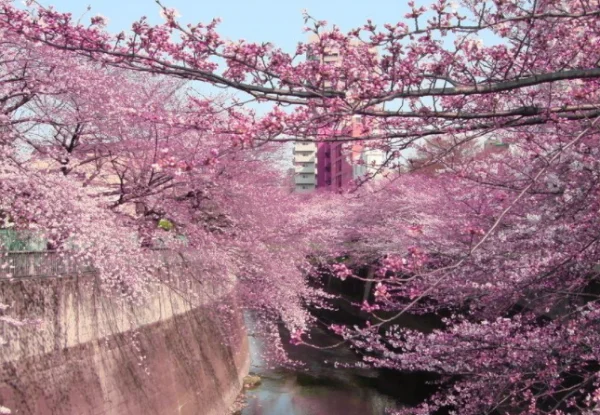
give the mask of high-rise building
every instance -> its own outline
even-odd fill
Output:
[[[324,152],[324,147],[328,147],[329,143],[318,143],[311,141],[297,141],[294,145],[294,159],[295,177],[294,175],[295,189],[298,192],[308,192],[313,191],[318,187],[323,187],[325,182],[325,176],[323,167],[319,167],[318,159],[322,158],[321,163],[325,162],[325,159],[318,155]],[[339,61],[339,54],[335,51],[331,53],[320,54],[316,54],[309,48],[307,55],[307,60],[325,62],[329,63]],[[314,43],[318,41],[317,37],[314,35],[309,38],[309,43]],[[322,86],[326,88],[331,87],[330,83],[326,83]]]
[[[349,186],[353,180],[357,178],[355,165],[357,166],[364,146],[348,141],[336,141],[334,142],[322,142],[318,144],[317,155],[317,187],[335,191],[339,191]],[[355,138],[360,137],[360,133],[357,125],[353,122],[350,137]]]
[[[295,191],[300,192],[307,192],[314,191],[317,185],[317,147],[316,143],[308,141],[298,141],[294,143],[294,175]]]
[[[384,159],[383,152],[372,151],[363,153],[363,146],[359,144],[351,144],[342,140],[334,142],[307,142],[299,141],[295,143],[294,154],[295,176],[295,187],[297,192],[308,192],[317,188],[338,191],[347,187],[351,182],[359,177],[372,172],[369,166],[380,166]],[[342,58],[336,47],[326,48],[324,52],[316,53],[309,47],[306,60],[335,65],[341,64]],[[360,137],[360,131],[357,118],[353,118],[349,136],[355,138]],[[320,87],[325,88],[332,88],[332,82],[325,80]],[[312,43],[318,42],[318,38],[314,34],[308,41]],[[315,131],[316,136],[320,131]]]
[[[386,160],[386,155],[383,150],[374,148],[363,148],[359,156],[359,161],[354,166],[353,175],[355,179],[359,177],[377,178],[385,174],[384,164]]]

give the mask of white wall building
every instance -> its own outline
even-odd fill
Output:
[[[316,190],[317,180],[317,145],[313,142],[303,142],[301,141],[294,143],[294,154],[294,176],[295,192],[310,192]]]
[[[363,148],[359,157],[360,163],[353,165],[353,174],[354,178],[364,178],[367,174],[372,179],[376,179],[381,178],[384,172],[381,168],[386,158],[385,151],[378,149]]]

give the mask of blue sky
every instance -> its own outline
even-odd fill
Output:
[[[290,53],[294,53],[297,43],[308,39],[308,35],[303,31],[304,26],[302,10],[307,10],[310,15],[316,18],[338,26],[344,31],[361,26],[370,18],[377,25],[405,20],[404,15],[409,11],[406,0],[223,0],[162,0],[165,6],[177,9],[183,23],[209,22],[216,17],[223,19],[217,33],[232,40],[243,39],[253,42],[270,42]],[[89,21],[90,17],[100,14],[109,19],[108,30],[114,34],[130,28],[131,23],[146,15],[151,23],[159,23],[163,21],[159,14],[159,8],[153,0],[38,0],[43,6],[53,5],[57,10],[72,13],[76,19],[84,14],[83,21]],[[207,85],[197,85],[197,91],[208,95],[223,91]],[[415,0],[416,5],[429,5],[434,0]],[[260,105],[250,105],[260,113],[269,106],[264,107]],[[92,11],[86,11],[88,4]],[[483,36],[486,43],[490,40]]]
[[[215,17],[219,17],[223,20],[219,30],[220,34],[233,40],[241,38],[255,42],[269,41],[289,52],[293,52],[297,42],[306,40],[307,36],[303,31],[304,25],[301,12],[304,8],[314,17],[337,25],[346,30],[362,25],[369,18],[378,24],[396,22],[402,19],[408,9],[404,0],[221,0],[164,0],[165,5],[179,10],[182,22],[208,22]],[[87,4],[93,8],[86,16],[85,21],[97,13],[109,18],[108,30],[114,33],[129,28],[132,22],[145,15],[154,23],[160,23],[159,9],[153,0],[40,0],[43,5],[54,5],[57,10],[72,12],[76,18],[86,11]],[[416,3],[430,3],[422,0]]]
[[[243,39],[254,42],[270,42],[290,53],[294,53],[297,42],[306,41],[309,36],[303,31],[304,25],[302,10],[306,9],[311,16],[338,26],[344,31],[361,26],[369,19],[378,25],[399,22],[408,11],[405,0],[219,0],[162,0],[165,6],[177,9],[183,23],[209,22],[216,17],[223,19],[217,32],[223,36],[232,40]],[[76,19],[85,14],[82,21],[89,21],[90,17],[100,14],[109,19],[108,30],[114,34],[130,28],[131,23],[146,15],[151,23],[161,23],[162,19],[159,14],[159,8],[153,0],[37,0],[45,6],[52,5],[59,11],[72,13]],[[197,85],[199,92],[210,94],[221,91],[207,85]],[[291,161],[290,145],[283,157],[286,162]],[[417,4],[429,4],[431,0],[416,0]],[[259,106],[255,107],[260,114],[263,109]],[[89,4],[91,11],[85,12]]]

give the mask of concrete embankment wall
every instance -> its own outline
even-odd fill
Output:
[[[10,408],[13,414],[112,414],[116,415],[159,414],[224,415],[241,388],[241,379],[248,370],[249,360],[247,340],[241,314],[236,310],[232,284],[208,291],[201,283],[186,283],[185,287],[175,284],[154,283],[148,287],[148,295],[139,304],[133,304],[102,293],[94,275],[28,279],[16,281],[0,281],[0,302],[11,306],[4,313],[14,318],[41,319],[42,327],[0,325],[0,335],[6,343],[0,347],[0,405]],[[197,295],[181,295],[183,291]]]

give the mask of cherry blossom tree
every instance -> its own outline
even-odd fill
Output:
[[[48,248],[73,260],[92,263],[108,293],[116,294],[132,301],[142,300],[149,282],[156,282],[162,249],[185,252],[192,257],[195,271],[190,277],[199,278],[212,287],[231,283],[231,277],[236,275],[243,305],[284,320],[291,329],[305,326],[308,316],[303,307],[303,301],[318,301],[318,293],[307,285],[302,273],[309,247],[307,237],[301,233],[303,204],[285,190],[280,173],[267,158],[277,153],[270,145],[249,147],[234,132],[244,128],[251,116],[250,112],[224,106],[224,97],[203,98],[183,81],[111,67],[39,43],[8,30],[1,31],[7,53],[0,69],[3,76],[0,188],[5,196],[0,202],[3,226],[20,231],[34,231],[47,242]],[[11,264],[3,258],[0,264],[4,269]]]
[[[175,11],[161,4],[165,23],[154,27],[144,19],[134,23],[129,34],[110,35],[103,29],[104,19],[95,16],[88,27],[74,21],[71,16],[39,5],[22,11],[5,0],[0,2],[0,28],[8,46],[2,104],[5,128],[2,150],[15,195],[1,205],[15,223],[43,222],[49,228],[79,205],[81,236],[99,228],[104,241],[124,239],[116,226],[102,226],[118,216],[117,224],[135,229],[146,243],[131,244],[131,251],[153,244],[161,219],[186,236],[215,270],[226,264],[248,284],[243,296],[266,310],[288,310],[283,317],[294,328],[293,342],[301,342],[306,314],[300,306],[301,298],[316,298],[299,272],[311,248],[370,259],[376,267],[373,296],[361,307],[372,315],[366,327],[334,329],[361,351],[369,364],[401,370],[425,370],[442,374],[439,392],[410,413],[433,413],[444,408],[463,414],[500,413],[568,413],[593,411],[600,399],[598,317],[598,152],[600,3],[596,0],[464,0],[459,5],[439,0],[427,7],[414,5],[403,21],[378,27],[371,22],[346,34],[306,15],[304,19],[317,41],[300,45],[291,55],[270,43],[226,42],[217,32],[218,22],[182,26]],[[261,162],[261,151],[298,138],[319,141],[361,141],[388,154],[382,169],[406,171],[403,159],[414,149],[427,156],[412,173],[390,174],[381,184],[361,186],[346,204],[334,198],[305,206],[276,187],[276,175]],[[77,198],[56,200],[50,211],[44,201],[56,199],[25,173],[12,144],[19,140],[38,148],[32,125],[40,126],[58,144],[47,153],[61,165],[62,176],[42,177],[53,188],[63,184]],[[242,108],[244,101],[233,97],[215,103],[185,94],[178,81],[201,81],[238,90],[256,101],[273,103],[262,117]],[[104,166],[120,178],[109,202],[90,197],[80,181],[68,178],[82,165]],[[426,334],[404,328],[398,322],[403,314],[428,312],[444,315],[444,328]],[[57,81],[65,55],[86,75],[75,89]],[[463,150],[491,138],[509,146],[506,151],[488,155]],[[335,49],[341,58],[337,64],[304,57],[325,55]],[[134,203],[143,219],[133,220],[119,208]],[[339,263],[332,271],[342,278],[361,278]],[[106,93],[95,96],[93,81],[107,86]],[[297,231],[304,226],[317,241],[312,243]],[[123,268],[122,281],[141,274]],[[359,122],[360,135],[348,130]],[[93,147],[84,151],[81,137]],[[251,165],[254,177],[244,174]],[[424,167],[436,165],[434,174]],[[90,103],[102,105],[100,113]]]

